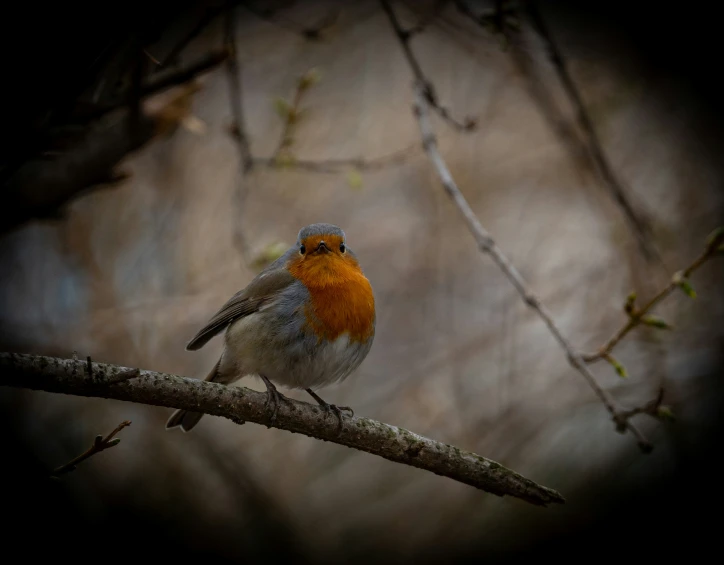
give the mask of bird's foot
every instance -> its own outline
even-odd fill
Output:
[[[342,412],[349,412],[350,417],[354,416],[354,412],[353,409],[347,406],[339,406],[332,404],[330,404],[325,401],[310,389],[305,390],[314,398],[325,413],[325,419],[330,413],[334,413],[338,421],[338,431],[341,431],[343,422],[342,417]]]
[[[267,389],[267,398],[265,405],[267,412],[270,412],[270,424],[275,424],[279,407],[281,402],[288,402],[288,399],[278,391],[268,378],[260,375],[261,378]]]

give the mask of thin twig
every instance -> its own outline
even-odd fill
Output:
[[[427,27],[434,21],[435,21],[447,5],[450,0],[435,0],[434,4],[426,10],[415,25],[414,27],[410,28],[407,32],[410,37],[424,32]]]
[[[639,414],[647,414],[654,418],[661,419],[663,414],[667,414],[671,417],[668,409],[662,405],[665,390],[661,386],[655,398],[644,404],[630,409],[619,411],[616,421],[618,431],[624,431],[629,419]],[[664,407],[664,412],[661,411]]]
[[[649,259],[655,259],[661,264],[661,257],[651,240],[651,229],[649,221],[638,212],[630,201],[622,184],[614,172],[605,154],[591,119],[580,94],[568,70],[565,59],[549,30],[538,8],[536,0],[528,0],[525,4],[533,26],[544,43],[548,57],[552,64],[575,112],[577,121],[587,140],[586,146],[602,180],[613,196],[623,213],[631,228],[644,255]]]
[[[459,12],[472,20],[478,25],[494,32],[502,34],[507,42],[510,38],[510,33],[512,29],[517,29],[519,25],[517,21],[517,7],[510,4],[506,6],[503,0],[495,0],[495,5],[493,9],[485,11],[478,15],[474,13],[465,0],[456,0],[455,4]]]
[[[278,145],[271,159],[283,165],[294,163],[294,159],[290,152],[290,148],[294,141],[293,134],[295,126],[298,124],[301,114],[300,106],[304,95],[309,89],[314,84],[318,81],[318,75],[316,69],[312,69],[297,79],[295,90],[291,104],[287,103],[285,99],[278,99],[279,111],[283,112],[284,124]]]
[[[348,158],[317,160],[304,160],[294,159],[284,163],[283,168],[296,169],[325,174],[337,174],[351,167],[363,171],[375,171],[403,163],[408,158],[421,150],[418,142],[405,148],[381,156],[368,159],[362,158]],[[270,167],[279,168],[279,161],[273,157],[265,158],[254,158],[254,163]]]
[[[217,383],[151,371],[142,370],[139,378],[112,385],[105,380],[115,373],[126,371],[125,367],[99,363],[93,363],[94,380],[88,379],[83,368],[84,361],[0,352],[0,385],[82,396],[114,399],[187,410],[225,417],[237,423],[244,421],[270,426],[266,394],[241,387],[230,387]],[[273,427],[332,442],[441,475],[500,496],[510,495],[540,506],[565,501],[555,490],[540,485],[489,459],[413,433],[401,428],[364,418],[341,414],[341,429],[335,418],[327,418],[319,406],[290,399],[280,404]]]
[[[331,10],[325,15],[315,24],[311,26],[304,26],[296,22],[285,16],[279,15],[275,9],[260,9],[246,2],[241,2],[242,6],[261,19],[271,22],[308,40],[314,41],[322,39],[322,33],[332,27],[337,21],[339,17],[339,10]]]
[[[56,468],[51,475],[51,477],[57,477],[75,470],[77,465],[96,454],[99,453],[116,445],[120,442],[120,438],[113,439],[123,428],[131,425],[131,421],[126,420],[122,422],[111,432],[105,437],[98,435],[89,449],[84,452],[67,463]]]
[[[647,323],[646,317],[652,308],[664,299],[676,288],[688,283],[688,279],[692,273],[718,253],[716,245],[708,244],[702,254],[698,257],[687,267],[681,271],[677,271],[672,277],[670,282],[643,306],[637,309],[634,304],[635,294],[631,294],[624,307],[628,317],[628,321],[603,344],[597,352],[583,355],[582,359],[587,363],[592,363],[602,359],[608,360],[614,347],[633,329],[641,324],[650,325],[657,325],[657,323]],[[661,322],[657,322],[661,326]]]
[[[533,293],[516,268],[497,246],[492,237],[482,226],[462,193],[457,186],[447,166],[438,149],[435,134],[428,116],[428,102],[424,92],[424,85],[417,84],[415,90],[415,104],[414,108],[423,140],[423,145],[447,193],[463,216],[469,230],[475,239],[480,250],[490,256],[513,285],[524,301],[544,322],[560,346],[566,353],[569,363],[584,377],[616,422],[619,421],[621,411],[613,397],[600,386],[580,355],[572,346],[554,321],[547,309]],[[641,450],[645,452],[651,451],[652,445],[628,419],[625,426],[635,437]]]
[[[416,83],[422,85],[422,91],[429,105],[447,122],[460,131],[471,131],[475,129],[477,124],[476,120],[470,117],[466,118],[464,122],[460,122],[454,119],[446,108],[440,105],[437,95],[431,82],[425,75],[419,63],[411,49],[410,45],[411,33],[403,29],[392,8],[387,0],[380,0],[383,8],[388,17],[394,32],[399,41],[408,62],[415,77]]]
[[[236,44],[236,28],[237,22],[236,7],[232,5],[227,11],[224,26],[224,46],[229,55],[226,61],[226,67],[229,89],[229,100],[232,117],[231,132],[239,150],[239,164],[241,171],[237,189],[234,193],[234,205],[237,209],[237,217],[241,217],[245,209],[250,179],[248,173],[252,170],[254,163],[246,130],[244,116],[240,67]],[[250,266],[250,251],[248,242],[244,232],[243,222],[236,222],[234,226],[233,242],[239,252],[240,257],[244,265]]]
[[[243,112],[241,79],[236,44],[235,31],[236,25],[235,10],[233,6],[228,10],[225,26],[225,36],[224,40],[225,50],[230,54],[226,60],[226,65],[229,82],[230,103],[233,119],[232,131],[239,147],[243,173],[249,172],[253,166],[253,159],[251,155],[250,146],[246,133],[245,122]]]

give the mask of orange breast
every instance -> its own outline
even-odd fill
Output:
[[[365,342],[374,334],[375,310],[374,297],[370,283],[364,275],[355,259],[350,256],[340,256],[333,253],[317,257],[290,261],[288,268],[291,274],[304,283],[310,294],[310,301],[305,310],[308,325],[320,339],[334,340],[347,331],[351,342]]]

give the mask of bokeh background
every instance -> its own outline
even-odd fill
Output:
[[[282,562],[323,563],[502,561],[518,558],[643,555],[653,559],[684,547],[692,557],[715,543],[714,525],[700,510],[723,502],[715,463],[722,409],[722,262],[712,260],[695,275],[696,301],[677,291],[657,311],[675,330],[635,329],[616,350],[631,376],[623,381],[606,363],[593,366],[596,377],[626,406],[648,401],[661,385],[677,419],[671,424],[640,415],[637,420],[656,448],[642,456],[631,436],[617,434],[607,413],[548,332],[489,258],[481,256],[425,156],[412,110],[412,74],[383,11],[376,1],[241,3],[233,10],[244,124],[256,165],[245,174],[235,136],[228,66],[222,64],[199,76],[193,88],[183,84],[144,98],[139,112],[166,124],[162,130],[129,142],[127,97],[138,71],[146,82],[177,73],[224,46],[228,12],[220,2],[110,3],[101,6],[16,7],[4,20],[38,56],[4,33],[5,207],[0,245],[0,350],[70,357],[74,352],[101,361],[203,378],[220,353],[220,338],[198,352],[186,352],[183,345],[229,296],[248,283],[268,259],[294,242],[298,228],[318,220],[341,225],[375,289],[378,312],[376,344],[358,372],[322,395],[357,412],[482,454],[564,494],[566,505],[542,510],[346,448],[260,426],[207,417],[191,434],[165,432],[166,408],[2,388],[4,547],[20,546],[27,555],[72,556],[77,561],[147,558],[238,563]],[[477,129],[462,133],[433,117],[443,157],[478,216],[580,350],[593,350],[624,322],[621,306],[630,290],[649,297],[700,252],[708,232],[724,222],[716,33],[706,14],[622,2],[544,3],[540,7],[586,105],[612,168],[641,214],[649,218],[662,261],[645,259],[620,209],[586,155],[584,137],[539,36],[524,19],[510,42],[470,21],[450,2],[393,2],[404,25],[424,27],[411,44],[442,102],[455,116],[476,118]],[[52,119],[110,104],[119,107],[98,121],[67,127],[44,155],[11,170],[8,164]],[[109,432],[123,419],[133,420],[118,446],[87,461],[61,481],[47,481],[48,471],[83,451],[96,434]],[[300,97],[301,116],[281,167],[270,163],[285,129],[280,98],[291,102],[300,76],[312,70],[319,80]],[[209,21],[170,65],[158,66],[199,23]],[[115,162],[124,178],[99,187]],[[263,391],[261,383],[248,377],[240,384]],[[493,4],[468,2],[478,14]]]

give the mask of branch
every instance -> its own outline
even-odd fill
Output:
[[[548,29],[539,11],[535,0],[526,1],[527,10],[534,28],[545,44],[548,57],[552,64],[575,112],[578,123],[586,138],[591,157],[604,183],[623,212],[645,256],[650,259],[654,258],[661,262],[660,255],[651,241],[651,229],[648,221],[643,218],[636,210],[626,194],[625,190],[615,174],[606,157],[592,121],[585,107],[581,96],[569,72],[564,58]]]
[[[122,422],[109,434],[104,438],[101,434],[97,436],[90,448],[83,453],[67,463],[56,468],[51,475],[51,477],[58,477],[62,475],[75,470],[78,464],[95,455],[120,443],[120,438],[113,439],[115,435],[119,433],[124,428],[131,425],[131,421],[125,421]]]
[[[299,35],[308,40],[314,41],[322,39],[322,33],[332,27],[337,21],[339,17],[339,10],[331,10],[315,24],[311,26],[305,26],[301,25],[287,17],[278,15],[276,9],[261,9],[254,6],[247,2],[241,2],[242,6],[250,12],[261,19],[275,24],[282,28]]]
[[[295,160],[291,153],[290,149],[294,141],[293,134],[295,126],[298,124],[302,113],[300,107],[303,96],[311,87],[319,81],[319,74],[315,69],[311,69],[297,79],[296,87],[291,104],[281,97],[275,99],[275,103],[277,111],[284,120],[283,130],[277,147],[271,159],[277,165],[284,166],[292,164]]]
[[[238,143],[243,171],[245,173],[249,172],[253,166],[253,160],[248,139],[246,133],[243,112],[241,80],[236,46],[235,31],[236,22],[234,6],[229,9],[225,23],[225,36],[224,40],[225,50],[230,54],[226,60],[226,67],[229,80],[229,89],[231,110],[233,118],[232,132]]]
[[[430,24],[439,17],[441,13],[446,7],[450,0],[435,0],[432,6],[424,10],[414,27],[410,28],[407,32],[410,37],[423,33]]]
[[[207,8],[202,17],[197,21],[195,26],[178,42],[158,65],[156,72],[176,63],[180,55],[187,46],[197,37],[201,34],[201,32],[226,10],[233,9],[236,2],[232,1],[222,3],[217,6]]]
[[[627,410],[621,410],[617,416],[616,423],[618,431],[624,431],[628,421],[632,417],[639,414],[647,414],[652,417],[658,419],[669,419],[673,421],[674,417],[670,407],[662,405],[665,390],[661,386],[655,398],[644,404]]]
[[[521,296],[524,301],[544,322],[560,346],[566,353],[569,363],[584,377],[618,425],[621,411],[612,396],[600,386],[579,353],[575,350],[556,324],[547,309],[529,288],[527,284],[516,268],[497,246],[492,237],[482,226],[462,193],[457,186],[438,149],[435,134],[429,119],[427,101],[423,85],[418,84],[415,89],[416,99],[414,111],[418,121],[423,141],[423,145],[447,193],[463,216],[469,230],[475,239],[481,252],[489,254]],[[642,451],[649,452],[652,448],[651,444],[635,426],[626,418],[625,426],[635,437]]]
[[[316,160],[299,160],[295,158],[280,165],[277,159],[273,157],[265,158],[254,158],[254,163],[273,168],[289,168],[325,174],[337,174],[351,167],[363,171],[380,170],[393,165],[400,164],[420,150],[419,144],[415,143],[405,148],[391,152],[389,154],[367,159],[361,157],[357,158]]]
[[[649,315],[650,310],[665,298],[675,289],[679,287],[689,296],[693,298],[697,296],[688,280],[691,274],[712,258],[721,253],[721,247],[724,243],[724,226],[713,231],[709,237],[705,248],[701,255],[694,260],[689,266],[673,275],[669,284],[656,294],[650,301],[640,308],[635,307],[636,293],[631,293],[624,305],[624,310],[628,316],[628,321],[595,353],[583,355],[583,360],[588,363],[592,363],[602,359],[606,360],[615,367],[620,375],[623,369],[611,354],[615,346],[633,329],[642,324],[666,329],[670,329],[669,325],[661,319]]]
[[[0,385],[82,396],[105,398],[195,411],[227,418],[239,424],[249,421],[270,426],[266,404],[267,394],[240,387],[229,387],[216,383],[140,369],[138,376],[113,385],[108,382],[119,372],[130,373],[128,368],[95,362],[89,372],[84,361],[8,353],[0,355]],[[540,485],[484,457],[418,435],[401,428],[368,419],[342,415],[340,428],[335,418],[328,418],[319,407],[291,399],[280,404],[274,427],[339,444],[441,475],[499,496],[510,495],[537,505],[565,502],[557,491]]]
[[[440,104],[431,81],[427,79],[409,44],[411,37],[411,32],[403,29],[392,8],[387,0],[380,0],[383,8],[389,19],[394,32],[400,43],[406,58],[414,74],[416,83],[422,86],[422,91],[428,104],[433,107],[438,114],[446,121],[460,131],[473,131],[477,124],[475,119],[468,117],[462,123],[454,119],[446,108],[440,105]]]
[[[140,95],[142,99],[172,87],[180,85],[188,82],[200,75],[205,73],[216,67],[223,62],[229,57],[229,52],[223,48],[222,50],[212,52],[188,67],[177,72],[148,83],[141,88]],[[95,107],[89,112],[80,116],[79,120],[90,121],[95,120],[127,104],[127,99],[121,98],[115,102]]]
[[[495,0],[495,4],[493,10],[488,10],[478,15],[474,13],[465,0],[455,0],[455,4],[459,12],[472,20],[478,25],[494,33],[502,35],[504,40],[503,46],[507,47],[512,30],[518,30],[520,26],[517,17],[517,7],[509,3],[507,4],[502,0]]]
[[[119,185],[129,176],[125,173],[116,171],[115,167],[129,154],[138,150],[157,136],[169,134],[188,116],[193,95],[201,87],[197,84],[191,83],[182,88],[160,108],[135,114],[128,108],[119,109],[118,115],[94,121],[82,130],[64,150],[52,159],[27,161],[5,184],[5,204],[0,210],[0,234],[6,233],[33,219],[55,219],[62,218],[67,203],[91,190]]]
[[[249,178],[248,173],[252,170],[254,163],[246,130],[244,117],[242,91],[239,62],[236,44],[236,6],[232,4],[225,15],[223,40],[225,49],[229,54],[226,64],[229,90],[229,101],[232,118],[231,133],[238,147],[241,172],[237,189],[234,193],[234,205],[238,210],[239,218],[243,215],[247,198]],[[234,228],[233,240],[244,265],[249,266],[249,258],[250,254],[248,242],[244,234],[243,222],[236,222]]]

